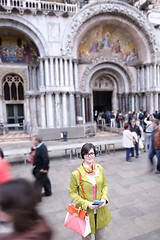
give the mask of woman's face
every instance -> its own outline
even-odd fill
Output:
[[[85,154],[84,157],[84,163],[90,165],[92,165],[94,161],[95,155],[94,150],[95,149],[91,148],[88,153],[89,154]]]

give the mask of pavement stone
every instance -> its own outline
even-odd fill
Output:
[[[103,154],[96,158],[96,162],[102,165],[106,174],[109,190],[108,197],[109,195],[109,208],[111,212],[112,220],[106,230],[106,240],[160,240],[160,216],[159,212],[160,200],[160,175],[156,175],[148,172],[148,164],[147,153],[141,152],[139,159],[133,159],[132,163],[125,162],[125,151],[117,151],[114,153],[109,154],[111,155]],[[71,172],[75,170],[80,165],[82,160],[74,158],[72,161],[68,158],[57,157],[52,160],[49,174],[52,184],[53,196],[48,198],[44,198],[39,207],[40,212],[46,217],[50,225],[54,229],[55,235],[54,240],[80,240],[81,238],[79,235],[64,227],[64,222],[67,206],[71,201],[68,195],[68,189],[70,180]],[[28,179],[33,179],[31,172],[32,168],[30,164],[25,165],[21,164],[17,164],[12,166],[13,177],[24,177]]]

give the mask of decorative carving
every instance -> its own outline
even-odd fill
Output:
[[[74,16],[72,21],[71,23],[66,29],[64,36],[62,50],[62,54],[64,55],[71,56],[74,42],[74,39],[78,31],[83,24],[93,17],[98,15],[100,14],[104,14],[120,16],[123,18],[128,19],[129,22],[131,22],[138,27],[141,32],[143,32],[144,35],[147,40],[149,45],[150,45],[152,57],[153,58],[155,57],[155,53],[157,50],[157,44],[155,38],[154,32],[154,28],[148,23],[148,19],[137,9],[130,6],[130,5],[119,2],[112,3],[114,2],[110,0],[107,1],[98,3],[89,4],[89,5],[85,7]]]

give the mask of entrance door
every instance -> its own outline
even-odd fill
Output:
[[[97,113],[101,112],[112,111],[112,92],[110,91],[93,91],[94,107],[94,112],[97,111],[99,112]]]
[[[8,124],[20,124],[20,127],[12,127],[8,129],[11,131],[15,131],[22,130],[24,117],[24,108],[23,104],[7,104],[7,120]]]

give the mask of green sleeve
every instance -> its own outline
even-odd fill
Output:
[[[108,202],[108,196],[107,198],[108,190],[108,186],[105,174],[103,168],[102,169],[102,174],[103,180],[102,181],[103,183],[102,184],[101,199],[103,199],[103,198],[107,200]]]
[[[79,188],[79,184],[74,173],[72,173],[70,182],[69,193],[70,198],[77,204],[75,205],[81,206],[82,209],[87,210],[87,209],[89,202],[89,201],[82,199],[84,198],[79,195],[78,194]]]

